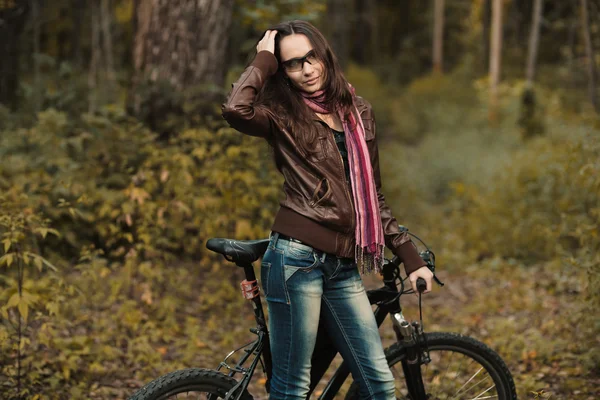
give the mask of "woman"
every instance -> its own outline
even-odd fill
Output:
[[[384,246],[388,246],[403,262],[413,288],[419,276],[427,281],[427,292],[431,291],[431,274],[407,234],[401,231],[382,195],[374,117],[369,103],[355,94],[351,85],[346,81],[335,56],[322,34],[307,21],[290,21],[268,30],[256,46],[257,55],[237,81],[223,107],[223,116],[232,127],[244,133],[265,138],[274,149],[276,166],[283,175],[285,197],[275,218],[269,244],[261,265],[261,281],[268,305],[273,371],[270,394],[272,399],[289,398],[305,399],[309,390],[311,361],[320,317],[337,349],[348,364],[364,398],[394,399],[394,380],[385,358],[375,319],[359,274],[372,271],[381,272]]]

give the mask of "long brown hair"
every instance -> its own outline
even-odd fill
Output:
[[[257,95],[256,104],[270,109],[282,125],[288,129],[305,153],[313,151],[317,136],[317,131],[313,120],[315,116],[313,111],[305,104],[298,90],[286,81],[287,76],[280,66],[275,74],[266,81],[263,87]],[[327,107],[332,110],[342,109],[346,110],[345,115],[351,110],[352,100],[352,95],[337,59],[326,39],[317,28],[308,22],[300,20],[295,20],[281,23],[269,29],[279,32],[275,37],[275,56],[281,66],[280,48],[280,39],[293,34],[303,34],[308,38],[318,59],[323,63],[325,76],[323,89],[328,100]]]

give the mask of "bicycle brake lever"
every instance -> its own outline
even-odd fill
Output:
[[[434,273],[433,277],[436,283],[440,286],[444,286],[444,284]]]

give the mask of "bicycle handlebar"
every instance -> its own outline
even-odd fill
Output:
[[[408,228],[402,225],[398,225],[401,232],[405,232],[418,240],[425,246],[426,250],[421,251],[419,254],[421,258],[425,261],[427,266],[433,274],[433,278],[438,285],[443,286],[444,285],[435,274],[435,255],[431,249],[417,236],[409,232]],[[422,293],[426,288],[426,283],[424,279],[420,278],[417,281],[417,290]],[[394,256],[389,262],[397,268],[398,268],[402,261],[400,260],[398,256]]]
[[[423,278],[419,277],[417,280],[416,284],[418,292],[422,293],[423,292],[426,290],[427,286],[426,282]]]

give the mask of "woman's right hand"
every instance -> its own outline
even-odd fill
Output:
[[[275,30],[266,30],[265,34],[261,40],[257,43],[256,49],[257,53],[261,51],[265,50],[269,51],[274,54],[275,48],[275,37],[278,32]]]

